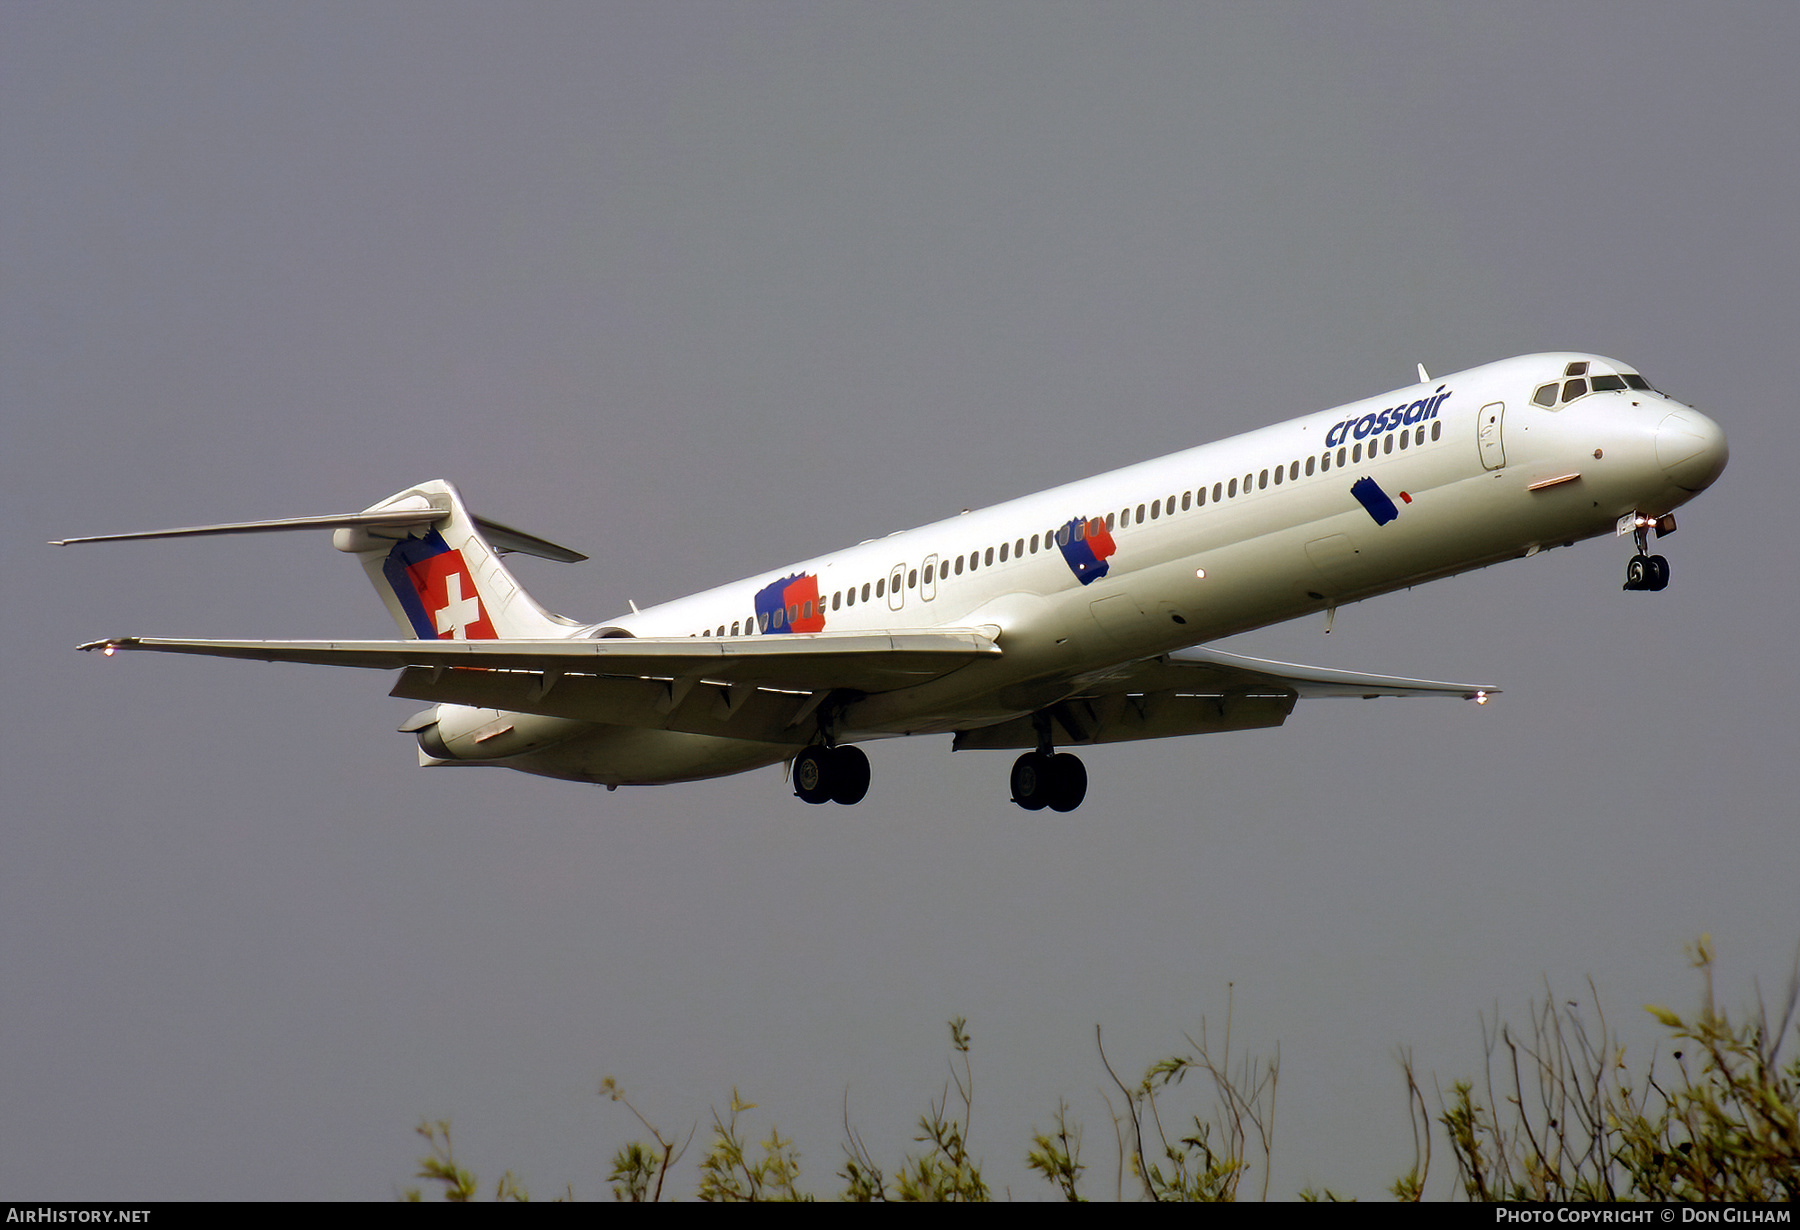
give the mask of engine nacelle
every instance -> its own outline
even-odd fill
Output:
[[[512,711],[441,704],[409,721],[401,730],[416,732],[420,747],[427,756],[439,760],[467,762],[492,762],[553,746],[589,728],[589,724],[570,719]]]

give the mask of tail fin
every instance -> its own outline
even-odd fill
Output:
[[[357,557],[404,635],[421,639],[565,639],[580,624],[542,609],[522,588],[501,560],[503,552],[518,551],[564,561],[577,561],[586,557],[541,539],[471,515],[453,484],[435,479],[399,493],[367,510],[365,514],[408,513],[439,512],[424,524],[374,523],[339,527],[334,534],[334,546]]]

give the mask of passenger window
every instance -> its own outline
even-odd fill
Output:
[[[1394,435],[1391,433],[1384,438],[1383,452],[1390,455],[1394,449]]]
[[[955,573],[960,576],[964,570],[965,561],[964,557],[958,556],[955,560]]]
[[[1221,483],[1215,483],[1212,492],[1212,498],[1215,503],[1221,499]],[[1235,495],[1235,483],[1233,486],[1233,492]]]
[[[1336,465],[1341,469],[1346,463],[1346,450],[1341,447],[1337,450],[1336,459]]]
[[[1331,453],[1328,451],[1322,455],[1320,467],[1321,472],[1328,472],[1331,468],[1332,460]]]
[[[990,547],[986,549],[983,562],[987,566],[992,566],[994,562],[994,549]]]
[[[1425,427],[1422,424],[1415,429],[1414,440],[1414,444],[1422,445],[1425,441]]]
[[[1532,400],[1536,404],[1543,407],[1551,407],[1556,404],[1559,386],[1553,383],[1541,386],[1537,389]]]
[[[841,592],[834,592],[832,598],[831,609],[835,611],[841,608]]]
[[[1031,536],[1030,543],[1030,550],[1033,554],[1037,553],[1039,546],[1039,536],[1035,533]]]
[[[1233,498],[1237,495],[1238,481],[1235,477],[1229,482],[1228,496]]]
[[[1152,519],[1156,519],[1160,516],[1161,506],[1160,499],[1152,502],[1150,514]]]
[[[1181,498],[1181,505],[1182,511],[1187,511],[1190,509],[1192,500],[1192,493],[1184,491]]]
[[[1207,501],[1207,490],[1203,485],[1194,492],[1196,506],[1201,507],[1205,505]]]
[[[1411,431],[1403,431],[1399,433],[1399,446],[1403,451],[1408,448],[1411,440]]]
[[[1274,474],[1274,478],[1277,485],[1281,485],[1284,480],[1285,474],[1285,467],[1276,467]]]
[[[1245,474],[1243,482],[1243,491],[1247,495],[1252,486],[1254,476],[1250,474]],[[1264,473],[1266,478],[1266,470]]]
[[[875,593],[876,597],[882,597],[884,594],[885,578],[881,578],[875,584]]]
[[[1267,488],[1269,480],[1269,471],[1265,469],[1260,472],[1258,483],[1258,490]]]
[[[1314,475],[1316,458],[1310,454],[1306,460],[1305,469],[1306,476],[1310,477]]]
[[[1139,524],[1143,523],[1146,519],[1146,506],[1141,504],[1137,507],[1136,514],[1136,519]]]
[[[1435,442],[1440,438],[1442,425],[1441,421],[1433,421],[1431,428],[1431,439]]]
[[[1003,542],[1000,547],[1000,562],[1005,563],[1009,557],[1009,550],[1011,544]]]
[[[1361,459],[1362,445],[1359,443],[1353,447],[1351,454],[1351,459],[1353,463],[1360,463]]]
[[[1022,558],[1025,553],[1025,540],[1022,537],[1015,542],[1014,552],[1015,558]]]
[[[916,587],[917,577],[917,569],[913,569],[908,571],[907,578],[907,588],[911,589]]]
[[[1173,494],[1165,498],[1164,503],[1165,510],[1170,514],[1173,515],[1176,509],[1176,498]]]

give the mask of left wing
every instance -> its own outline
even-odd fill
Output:
[[[234,641],[121,638],[82,645],[85,650],[142,650],[259,660],[403,670],[390,695],[429,702],[525,712],[597,723],[800,745],[812,740],[808,720],[828,698],[877,693],[924,683],[1001,652],[991,637],[965,629],[876,633],[818,633],[749,638],[614,638],[579,640]]]
[[[702,680],[806,691],[831,687],[874,693],[931,681],[982,657],[1001,654],[992,638],[966,629],[910,632],[794,634],[763,638],[618,638],[555,640],[244,641],[123,637],[79,645],[85,651],[137,650],[244,659],[380,669],[425,668],[440,674],[447,668],[475,671],[523,672],[551,680],[566,676]]]

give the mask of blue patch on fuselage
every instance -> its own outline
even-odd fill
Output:
[[[1371,477],[1363,477],[1352,484],[1351,493],[1366,509],[1378,526],[1395,520],[1398,515],[1398,509],[1392,500]]]

